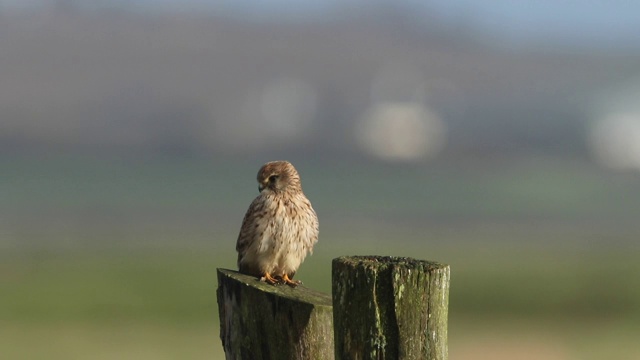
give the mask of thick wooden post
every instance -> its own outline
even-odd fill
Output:
[[[226,269],[218,269],[218,284],[217,295],[220,318],[220,335],[227,359],[294,359],[298,360],[307,359],[333,359],[334,347],[331,296],[300,286],[293,288],[285,285],[275,286],[260,282],[257,278]]]
[[[335,359],[420,359],[443,360],[448,359],[447,334],[447,325],[449,282],[449,265],[407,258],[374,256],[353,256],[334,259],[332,266],[332,285],[334,317]]]

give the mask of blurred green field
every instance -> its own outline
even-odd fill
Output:
[[[450,359],[640,359],[637,341],[640,336],[640,228],[637,222],[640,200],[640,183],[636,175],[609,175],[580,162],[534,159],[525,162],[418,166],[361,164],[357,161],[304,163],[299,166],[307,193],[321,218],[321,238],[313,256],[307,259],[297,276],[308,286],[329,293],[331,259],[346,254],[370,254],[408,256],[451,264],[450,325]],[[255,161],[213,161],[209,159],[158,159],[76,156],[0,157],[0,312],[0,359],[222,359],[215,295],[217,267],[235,268],[235,238],[244,211],[255,194]]]
[[[223,358],[218,332],[215,267],[233,268],[233,247],[216,253],[204,249],[71,251],[2,253],[3,294],[0,301],[0,347],[9,358],[32,359],[188,359]],[[450,305],[450,343],[451,359],[492,358],[513,358],[514,353],[522,352],[522,358],[569,359],[635,359],[640,354],[636,344],[640,329],[636,325],[640,319],[640,265],[634,253],[616,251],[579,254],[560,251],[553,255],[534,247],[524,250],[473,245],[461,256],[455,247],[418,245],[397,247],[372,242],[359,252],[412,256],[449,262],[453,266]],[[329,292],[331,259],[337,255],[354,253],[358,248],[348,241],[338,242],[327,239],[305,263],[299,274],[307,286]],[[488,254],[502,253],[499,259],[485,260]],[[478,351],[486,352],[486,356],[478,357]]]
[[[410,223],[437,222],[448,219],[465,220],[478,219],[576,221],[596,221],[600,223],[635,224],[640,206],[640,180],[636,174],[614,174],[605,172],[591,164],[579,159],[527,158],[477,162],[472,161],[435,163],[430,165],[369,163],[356,159],[295,161],[303,179],[305,191],[312,200],[317,211],[329,215],[337,212],[349,221],[360,216],[377,216],[389,219],[406,218]],[[140,156],[83,156],[77,155],[0,156],[0,166],[3,170],[0,179],[0,211],[4,218],[31,220],[35,215],[41,217],[90,211],[82,220],[91,221],[91,214],[99,218],[138,216],[135,220],[145,220],[141,215],[170,213],[173,225],[202,214],[234,219],[245,210],[248,202],[256,196],[255,173],[264,160],[248,159],[186,158],[147,158]]]

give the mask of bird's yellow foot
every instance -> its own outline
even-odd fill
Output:
[[[284,282],[286,284],[292,287],[296,287],[303,283],[300,281],[291,280],[287,274],[284,274],[282,278],[282,279]]]
[[[282,281],[273,277],[268,273],[265,273],[265,274],[260,280],[272,285],[277,285],[282,283]]]

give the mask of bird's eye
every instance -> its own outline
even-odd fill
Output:
[[[278,176],[276,175],[271,175],[269,178],[269,182],[273,183],[274,182],[277,180]]]

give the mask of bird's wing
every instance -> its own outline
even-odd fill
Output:
[[[315,211],[311,205],[311,204],[307,199],[308,206],[311,214],[310,219],[311,219],[311,223],[309,229],[311,235],[309,238],[308,248],[311,253],[313,252],[313,246],[317,243],[318,239],[319,231],[319,224],[316,212]]]
[[[255,220],[258,218],[259,214],[262,210],[262,203],[263,202],[259,201],[260,197],[256,197],[251,204],[245,214],[238,237],[236,245],[236,249],[239,256],[238,261],[244,252],[254,239],[255,227]]]

